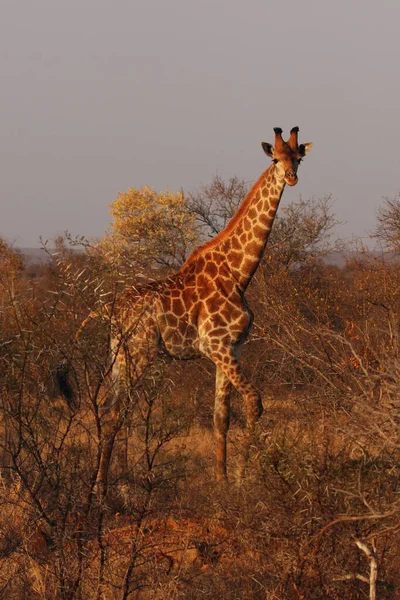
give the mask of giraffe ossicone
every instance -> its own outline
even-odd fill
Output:
[[[229,393],[232,384],[245,401],[248,439],[263,411],[261,396],[241,371],[239,360],[241,348],[249,333],[254,318],[245,298],[245,292],[262,258],[285,185],[294,186],[297,182],[297,170],[302,159],[311,149],[312,143],[298,144],[298,126],[291,129],[289,140],[283,141],[281,128],[275,128],[275,144],[262,143],[263,151],[274,161],[252,187],[236,213],[224,229],[211,240],[195,249],[177,273],[161,281],[153,282],[138,289],[130,288],[123,292],[117,301],[112,319],[113,377],[122,383],[122,390],[139,378],[148,364],[153,361],[160,347],[171,356],[181,360],[205,356],[216,365],[216,384],[214,418],[214,426],[216,441],[216,480],[224,479],[227,474],[227,439],[230,412]],[[115,437],[114,429],[107,434],[103,444],[98,480],[106,482]],[[121,418],[121,403],[115,400],[115,423]]]

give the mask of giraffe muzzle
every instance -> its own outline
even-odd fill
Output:
[[[293,171],[286,171],[285,174],[285,179],[286,183],[290,186],[293,186],[297,184],[298,180],[297,174]]]

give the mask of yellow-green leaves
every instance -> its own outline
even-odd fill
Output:
[[[110,212],[113,218],[111,231],[104,239],[104,243],[122,256],[145,267],[160,265],[177,268],[184,262],[193,248],[199,240],[198,229],[195,223],[195,218],[188,210],[185,199],[182,193],[172,193],[168,191],[157,192],[151,187],[131,188],[125,193],[119,193],[118,197],[110,206]]]

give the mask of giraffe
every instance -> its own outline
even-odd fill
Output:
[[[298,144],[298,127],[293,127],[287,142],[283,140],[281,128],[274,128],[275,144],[262,143],[263,150],[273,162],[252,187],[236,213],[224,229],[212,239],[194,250],[179,271],[163,280],[155,281],[138,288],[131,287],[124,291],[117,301],[112,318],[111,330],[113,365],[113,379],[123,386],[116,395],[109,429],[105,436],[100,459],[99,481],[106,482],[115,437],[123,421],[127,403],[121,400],[129,381],[136,381],[155,358],[160,348],[170,356],[180,359],[208,358],[216,365],[216,378],[214,414],[214,429],[216,441],[216,478],[218,482],[227,478],[227,438],[230,416],[229,392],[232,384],[245,401],[247,417],[245,455],[256,423],[263,411],[261,396],[244,375],[239,364],[241,349],[249,333],[253,320],[253,314],[245,298],[245,292],[262,258],[285,185],[294,186],[298,181],[297,172],[301,159],[311,150],[312,143]]]

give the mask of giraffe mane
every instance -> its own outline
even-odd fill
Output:
[[[267,174],[274,165],[273,163],[267,170],[263,172],[256,182],[254,183],[235,214],[230,220],[223,230],[218,233],[217,235],[207,242],[194,250],[179,270],[179,273],[184,270],[201,255],[208,250],[216,246],[227,238],[241,219],[254,197],[262,182],[267,176]]]

